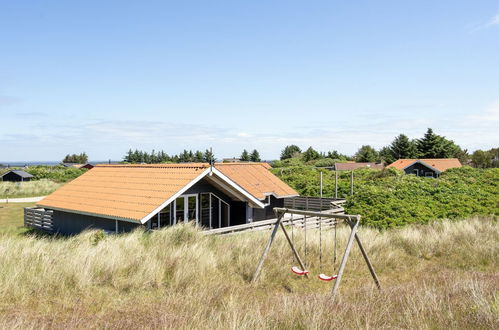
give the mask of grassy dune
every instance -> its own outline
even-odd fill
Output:
[[[499,226],[494,218],[475,218],[456,222],[447,221],[380,232],[362,227],[360,233],[382,282],[383,290],[379,293],[373,285],[359,251],[355,248],[347,266],[338,301],[332,304],[329,294],[332,284],[321,282],[314,277],[308,280],[290,274],[291,255],[280,232],[257,285],[249,282],[269,232],[260,232],[228,236],[206,237],[187,225],[149,233],[138,232],[120,236],[103,236],[98,232],[88,232],[72,238],[52,238],[16,235],[0,235],[0,328],[142,328],[149,327],[254,329],[260,328],[499,328]],[[314,274],[318,273],[318,233],[309,233],[309,254],[307,260]],[[328,264],[331,268],[332,231],[325,233]],[[348,230],[342,227],[338,232],[342,249],[346,242]],[[294,233],[298,236],[298,246],[302,248],[303,234]]]
[[[57,183],[51,180],[45,179],[31,181],[19,183],[11,182],[0,182],[0,198],[17,198],[26,197],[43,196],[51,193],[57,189],[63,184]]]

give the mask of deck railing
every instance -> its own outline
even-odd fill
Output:
[[[26,207],[24,210],[24,226],[43,230],[49,232],[54,232],[53,220],[52,215],[53,217],[53,210],[46,210],[42,208],[30,207]]]
[[[345,199],[325,198],[318,197],[298,196],[299,197],[284,198],[284,207],[287,208],[304,210],[313,211],[321,211],[333,209],[341,207],[345,203]]]
[[[289,226],[293,226],[296,228],[301,228],[314,229],[320,226],[324,228],[333,227],[336,223],[335,219],[319,217],[307,217],[300,215],[296,215],[292,216],[287,213],[282,220],[283,225]],[[276,218],[267,220],[257,221],[250,223],[214,229],[204,231],[204,233],[208,235],[215,234],[229,234],[247,231],[264,230],[270,230],[276,221]],[[340,206],[335,208],[322,211],[323,214],[336,214],[340,215],[344,214],[344,209]]]

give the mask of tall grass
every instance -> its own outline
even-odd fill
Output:
[[[331,283],[320,282],[314,276],[309,280],[291,275],[290,268],[294,263],[282,234],[278,235],[258,283],[252,285],[250,278],[270,232],[258,232],[228,236],[204,236],[189,225],[148,233],[139,231],[121,236],[105,236],[98,232],[88,232],[70,238],[0,235],[0,328],[175,328],[230,328],[234,329],[277,328],[498,328],[499,252],[499,227],[495,219],[477,218],[458,222],[443,221],[424,226],[415,226],[381,232],[362,227],[360,234],[381,280],[383,289],[380,293],[374,286],[358,249],[354,248],[346,269],[338,301],[330,302]],[[319,233],[309,231],[307,262],[314,274],[319,272]],[[324,272],[331,273],[332,261],[333,233],[323,232],[327,262]],[[349,233],[345,227],[338,230],[339,244],[343,250]],[[295,231],[296,242],[303,255],[303,232]]]
[[[46,179],[39,180],[23,182],[0,182],[0,198],[15,198],[24,197],[43,196],[51,193],[61,186],[62,184]]]

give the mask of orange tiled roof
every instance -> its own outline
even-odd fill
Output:
[[[387,166],[387,168],[393,167],[401,170],[412,164],[418,160],[436,169],[441,172],[451,168],[456,168],[462,166],[460,162],[457,158],[447,158],[445,159],[400,159]]]
[[[188,163],[184,164],[143,164],[121,165],[97,165],[91,170],[63,186],[36,204],[43,207],[61,209],[135,221],[140,221],[146,217],[203,173],[210,165],[206,163]],[[216,164],[215,168],[257,199],[264,199],[266,194],[272,193],[279,197],[299,194],[267,170],[269,164],[257,163]]]
[[[70,210],[140,221],[198,176],[210,165],[207,164],[161,164],[157,165],[98,165],[56,191],[37,203],[40,206]]]
[[[235,182],[245,190],[258,199],[263,200],[267,194],[273,194],[278,197],[295,196],[299,194],[296,191],[290,187],[269,171],[270,166],[266,163],[218,163],[214,165],[218,170]]]

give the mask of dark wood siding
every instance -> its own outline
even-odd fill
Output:
[[[104,218],[60,211],[54,210],[52,218],[53,220],[54,232],[65,235],[71,235],[78,234],[85,230],[92,229],[98,229],[115,232],[116,226],[115,220]],[[118,221],[118,232],[129,232],[142,225],[138,224],[122,221]]]
[[[425,177],[426,175],[426,173],[431,172],[433,176],[434,177],[438,177],[438,175],[435,171],[420,163],[415,163],[409,166],[404,170],[406,174],[416,174],[415,171],[416,169],[418,173],[417,175],[420,176]]]
[[[275,213],[274,215],[273,208],[276,207],[284,207],[284,199],[278,199],[273,196],[270,196],[270,204],[263,209],[254,208],[253,211],[253,221],[265,220],[275,218]]]

